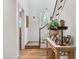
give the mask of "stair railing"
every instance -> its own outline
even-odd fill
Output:
[[[63,8],[66,2],[66,0],[56,0],[55,7],[54,7],[53,15],[51,16],[52,19],[51,19],[51,22],[54,18],[59,19],[59,17],[61,13],[60,12],[56,13],[57,11],[61,11],[62,12],[63,11]],[[41,46],[41,30],[46,27],[48,24],[48,23],[43,26],[41,28],[39,28],[39,46]],[[62,3],[63,2],[63,4],[61,5],[60,6],[58,5],[58,3]],[[64,1],[64,2],[63,1]],[[59,6],[59,7],[58,6]],[[58,7],[58,8],[57,7]],[[56,18],[57,17],[57,18]]]

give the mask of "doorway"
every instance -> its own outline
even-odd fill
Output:
[[[18,24],[19,22],[19,48],[20,50],[24,48],[24,45],[23,47],[24,43],[24,37],[23,33],[24,27],[23,26],[24,14],[24,10],[21,8],[18,13],[19,13]]]

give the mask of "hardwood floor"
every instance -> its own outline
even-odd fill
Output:
[[[23,49],[25,50],[21,50],[20,55],[20,59],[55,59],[53,51],[50,49]]]

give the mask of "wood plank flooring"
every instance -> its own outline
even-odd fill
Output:
[[[20,55],[20,59],[55,59],[53,51],[50,49],[43,49],[39,48],[41,49],[27,49],[21,50]]]

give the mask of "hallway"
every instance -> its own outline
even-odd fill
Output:
[[[43,49],[27,49],[21,50],[20,55],[20,59],[54,59],[54,53],[51,53],[52,50],[51,49],[47,49],[41,48]]]
[[[70,46],[75,46],[76,44],[76,22],[75,18],[76,20],[75,13],[75,0],[66,0],[68,1],[62,0],[49,0],[51,1],[47,0],[5,0],[4,3],[4,19],[3,24],[4,22],[4,26],[3,33],[4,31],[3,39],[4,37],[4,42],[3,46],[4,44],[3,50],[4,48],[4,53],[3,58],[6,59],[19,59],[17,58],[22,59],[56,59],[54,58],[59,59],[68,59],[64,57],[66,56],[60,57],[58,56],[60,52],[62,53],[64,49],[59,49],[63,47],[64,47],[68,50],[67,53],[72,52],[68,49],[70,48],[65,47],[66,45],[70,47],[71,48]],[[50,37],[49,43],[47,43],[47,38],[48,38]],[[64,29],[64,27],[66,27],[69,29]],[[64,22],[60,22],[62,19]],[[62,29],[57,29],[60,27]],[[54,44],[51,43],[54,41]],[[55,35],[52,34],[55,33]],[[61,44],[60,45],[60,46],[57,45]],[[57,50],[62,50],[60,51]],[[63,23],[63,27],[62,24]],[[51,47],[52,45],[52,49]],[[72,59],[71,57],[70,59]]]

